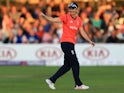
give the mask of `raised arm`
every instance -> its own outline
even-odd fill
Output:
[[[49,16],[48,16],[41,12],[39,15],[40,16],[42,16],[46,19],[51,22],[61,22],[60,18],[59,17],[53,18]]]
[[[84,37],[84,39],[88,41],[92,46],[95,46],[95,43],[90,40],[90,39],[84,30],[83,27],[80,27],[79,30],[82,37]]]

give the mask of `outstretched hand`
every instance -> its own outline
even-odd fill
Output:
[[[90,45],[94,47],[95,45],[95,43],[91,41],[88,43],[92,44]]]
[[[42,11],[41,13],[40,11],[39,16],[45,16],[45,15]]]

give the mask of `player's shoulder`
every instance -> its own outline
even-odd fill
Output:
[[[80,21],[81,21],[81,19],[79,15],[77,19]]]
[[[81,18],[78,16],[77,21],[82,22]]]
[[[69,14],[64,13],[66,14],[64,14],[59,17],[63,16],[61,17],[65,17]]]

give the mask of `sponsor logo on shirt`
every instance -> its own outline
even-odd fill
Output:
[[[74,30],[78,30],[78,28],[74,26],[70,26],[70,29]]]

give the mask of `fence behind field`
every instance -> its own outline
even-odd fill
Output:
[[[63,52],[61,51],[60,44],[31,44],[27,45],[23,44],[3,44],[1,45],[0,46],[0,65],[38,65],[55,66],[59,66],[63,64]],[[124,52],[124,44],[96,44],[96,46],[94,47],[92,47],[88,44],[77,44],[76,47],[76,51],[79,62],[81,66],[89,66],[106,65],[124,65],[124,56],[123,58]]]

